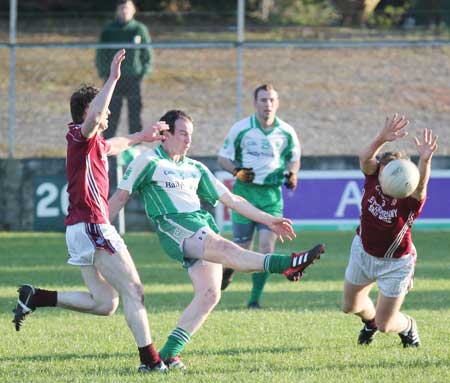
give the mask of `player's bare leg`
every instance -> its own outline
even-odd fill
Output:
[[[222,272],[222,265],[203,261],[197,261],[193,266],[188,269],[189,274],[194,290],[194,298],[185,310],[179,320],[178,326],[186,330],[192,335],[197,331],[204,322],[209,314],[219,302],[221,296],[220,287],[220,283]]]
[[[183,312],[175,329],[169,336],[166,343],[160,352],[162,358],[170,369],[185,369],[185,365],[181,360],[180,355],[186,344],[202,325],[210,313],[220,300],[221,292],[220,288],[222,275],[222,265],[199,260],[192,266],[188,270],[194,290],[194,298]]]
[[[358,339],[358,344],[369,344],[372,342],[373,338],[377,331],[377,324],[375,319],[376,313],[375,307],[373,301],[369,298],[369,293],[374,284],[372,283],[365,285],[354,285],[345,280],[344,289],[344,300],[342,310],[346,313],[351,313],[357,315],[363,321],[364,325],[359,334]]]
[[[150,333],[147,314],[144,304],[144,292],[143,287],[133,261],[127,249],[124,249],[118,253],[111,255],[105,251],[101,250],[96,252],[95,257],[95,267],[104,277],[118,292],[122,300],[125,317],[128,325],[132,332],[138,347],[151,343]]]
[[[358,316],[363,320],[369,320],[375,318],[375,306],[373,302],[369,297],[369,293],[373,286],[373,283],[365,285],[354,285],[345,280],[344,289],[344,300],[342,309],[344,313],[350,313],[354,314]]]
[[[379,331],[388,333],[389,332],[394,332],[398,333],[406,329],[409,323],[408,318],[403,314],[399,311],[404,300],[405,296],[404,294],[398,297],[387,297],[380,293],[378,295],[378,300],[376,308],[376,321]]]
[[[398,297],[389,297],[385,296],[380,292],[378,296],[378,300],[376,310],[376,321],[378,328],[381,332],[389,333],[390,332],[398,333],[404,347],[418,347],[420,344],[420,340],[417,328],[417,325],[414,319],[400,312],[401,305],[403,304],[406,294],[403,294]]]
[[[162,363],[158,353],[152,343],[147,313],[144,304],[144,290],[133,261],[127,249],[123,248],[121,251],[112,255],[102,250],[95,253],[95,266],[101,274],[118,292],[122,300],[125,317],[127,323],[133,335],[139,351],[141,363],[138,372],[148,372],[152,371],[167,372],[166,366]]]
[[[22,285],[19,289],[19,302],[14,312],[15,314],[13,322],[15,322],[16,330],[19,331],[26,315],[27,315],[39,307],[59,307],[75,311],[97,315],[112,315],[116,311],[119,301],[119,297],[117,292],[105,279],[98,271],[94,265],[88,266],[81,266],[81,273],[85,283],[89,291],[53,291],[35,288],[33,285]]]
[[[75,291],[58,291],[57,296],[57,306],[59,307],[76,311],[98,315],[112,315],[116,310],[119,303],[119,296],[117,292],[104,278],[98,271],[95,266],[81,266],[81,273],[85,283],[88,288],[89,292]]]
[[[223,272],[222,279],[221,290],[225,290],[229,285],[232,282],[234,274],[235,274],[235,270],[231,268],[228,268],[224,267]],[[244,249],[248,250],[252,248],[253,246],[253,240],[248,241],[237,244]]]
[[[222,237],[214,232],[210,232],[206,237],[204,241],[203,254],[200,258],[210,262],[222,264],[224,267],[231,268],[237,271],[246,272],[264,271],[264,261],[265,255],[242,248],[231,241]],[[186,240],[186,246],[189,246],[187,242]]]
[[[140,372],[158,371],[163,372],[167,371],[151,341],[147,314],[143,300],[143,287],[136,269],[128,250],[125,248],[118,253],[110,254],[103,250],[97,250],[95,254],[95,261],[93,266],[85,266],[81,267],[82,275],[89,292],[59,292],[36,289],[30,285],[22,286],[16,311],[24,306],[20,301],[26,301],[33,311],[37,307],[55,306],[76,311],[100,315],[111,315],[116,310],[118,302],[118,293],[122,298],[126,321],[133,334],[138,348],[141,361]],[[19,330],[24,317],[17,319],[15,314],[16,329]]]
[[[387,297],[380,293],[379,292],[376,310],[376,320],[378,328],[381,332],[391,332],[398,333],[404,347],[418,347],[420,344],[420,340],[416,323],[414,319],[400,312],[400,309],[406,295],[404,294],[398,297]]]

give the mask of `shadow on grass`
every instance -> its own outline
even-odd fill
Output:
[[[378,361],[374,359],[372,363],[368,362],[361,363],[355,362],[341,364],[333,363],[322,365],[318,363],[312,364],[307,367],[295,367],[295,371],[298,375],[302,373],[309,374],[313,373],[321,375],[319,373],[330,371],[334,373],[353,372],[357,370],[392,370],[396,376],[399,369],[411,369],[418,370],[430,368],[437,368],[444,369],[448,368],[448,364],[443,358],[439,361],[433,361],[415,358],[408,361]],[[208,373],[224,373],[229,374],[242,372],[242,368],[238,362],[234,365],[225,369],[222,364],[208,366]],[[292,362],[288,362],[270,366],[271,373],[282,373],[289,369],[293,369]],[[259,366],[256,362],[248,369],[253,373],[267,373],[267,365]],[[189,370],[185,373],[192,375],[204,375],[205,370]]]
[[[24,362],[41,362],[58,361],[81,360],[92,360],[124,358],[131,358],[136,357],[136,353],[120,353],[117,352],[113,353],[86,354],[73,353],[63,354],[56,353],[49,355],[41,355],[43,354],[16,357],[0,356],[0,361],[5,362],[13,362],[17,361]]]
[[[59,264],[40,265],[34,269],[30,264],[25,267],[17,266],[0,269],[1,276],[0,287],[16,286],[22,283],[34,283],[38,285],[45,285],[52,284],[74,286],[82,284],[81,274],[79,268],[67,265],[63,262]],[[172,286],[179,283],[190,283],[187,271],[175,262],[163,262],[158,263],[137,264],[137,268],[144,285],[159,284]],[[330,282],[343,281],[348,260],[341,257],[335,260],[331,257],[324,257],[305,271],[303,280],[314,282]],[[423,262],[419,259],[416,271],[416,277],[424,279],[450,278],[450,260],[445,263],[441,261],[430,262],[432,261]],[[251,274],[237,272],[234,278],[235,281],[251,282]],[[271,275],[269,283],[279,285],[287,283],[285,278],[280,275]]]
[[[268,310],[277,310],[298,312],[305,311],[320,311],[325,310],[340,311],[342,302],[342,291],[303,291],[299,285],[299,291],[273,292],[265,292],[262,298],[261,305]],[[440,310],[450,308],[450,296],[449,291],[443,290],[429,290],[425,291],[414,291],[408,295],[403,307],[409,310],[421,309],[422,310]],[[176,310],[183,311],[193,298],[192,292],[168,292],[164,293],[151,293],[146,295],[145,302],[147,308],[150,312],[167,311],[172,311]],[[249,294],[246,292],[238,292],[228,291],[223,294],[221,301],[214,311],[243,310],[247,311],[246,305]],[[17,296],[0,298],[0,310],[3,312],[9,312],[15,307]],[[376,296],[375,292],[372,297]]]
[[[206,353],[202,350],[194,350],[186,353],[190,355],[207,356],[232,356],[246,354],[270,354],[275,353],[279,354],[288,353],[301,353],[306,351],[308,349],[305,347],[248,347],[243,347],[239,348],[236,348],[219,350],[209,351]]]
[[[115,352],[111,353],[99,353],[81,354],[75,353],[43,355],[32,355],[16,357],[6,356],[0,356],[0,362],[13,362],[17,361],[24,362],[40,362],[59,361],[82,360],[101,360],[112,359],[135,358],[137,354],[133,352],[128,353],[122,352]],[[300,353],[305,351],[306,347],[257,347],[244,347],[240,348],[232,348],[205,352],[204,350],[195,350],[186,352],[186,355],[205,356],[233,356],[245,354],[261,354],[284,353]]]

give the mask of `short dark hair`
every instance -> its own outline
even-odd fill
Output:
[[[276,91],[272,84],[268,83],[269,84],[264,84],[257,87],[254,91],[254,100],[256,101],[258,97],[258,93],[263,90],[266,91],[272,90]]]
[[[160,119],[160,121],[164,121],[169,127],[168,131],[172,134],[174,134],[175,128],[175,121],[179,119],[184,119],[193,123],[193,119],[188,114],[181,110],[170,110],[164,114]]]
[[[80,124],[84,122],[84,115],[86,110],[89,106],[92,101],[99,92],[99,89],[91,85],[83,84],[79,89],[72,94],[70,101],[70,108],[72,120],[75,124]]]
[[[395,151],[389,151],[382,153],[380,156],[379,163],[384,166],[388,164],[390,162],[394,160],[401,159],[409,159],[409,157],[406,153],[398,151],[394,152]]]
[[[119,6],[128,2],[132,2],[133,4],[135,3],[131,0],[119,0],[117,1],[116,2],[116,6]]]

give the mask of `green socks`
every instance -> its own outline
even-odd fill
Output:
[[[259,302],[260,299],[265,285],[267,281],[270,274],[266,272],[260,272],[258,273],[253,273],[252,275],[252,279],[253,283],[250,297],[248,303]]]
[[[280,274],[282,273],[291,266],[291,257],[287,255],[272,254],[270,255],[266,255],[265,259],[264,260],[264,271],[271,273],[276,273]]]
[[[191,337],[189,333],[178,327],[172,331],[163,347],[160,351],[160,355],[162,360],[166,360],[171,357],[174,357],[180,354]]]

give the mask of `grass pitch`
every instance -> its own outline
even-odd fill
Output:
[[[327,253],[310,269],[300,283],[290,283],[277,275],[271,276],[261,303],[266,309],[256,312],[245,309],[251,278],[244,274],[238,275],[224,294],[222,300],[207,322],[187,346],[182,356],[189,370],[183,373],[173,371],[166,375],[139,376],[136,372],[138,362],[137,351],[120,309],[113,317],[99,317],[57,309],[40,309],[27,318],[21,331],[16,333],[11,322],[18,284],[28,282],[46,289],[84,289],[78,268],[66,265],[65,241],[62,234],[0,233],[0,317],[1,327],[0,358],[0,382],[159,382],[379,382],[441,382],[450,381],[450,243],[449,232],[421,232],[413,233],[419,255],[414,290],[408,295],[403,310],[417,319],[423,347],[416,349],[403,349],[396,334],[378,334],[370,347],[356,346],[356,340],[361,324],[357,318],[340,312],[343,278],[353,232],[301,232],[295,241],[282,246],[277,250],[307,248],[318,242],[327,243]],[[174,327],[181,312],[193,297],[188,275],[178,264],[164,255],[154,234],[132,234],[125,237],[134,258],[144,284],[154,343],[161,348],[167,335]]]

